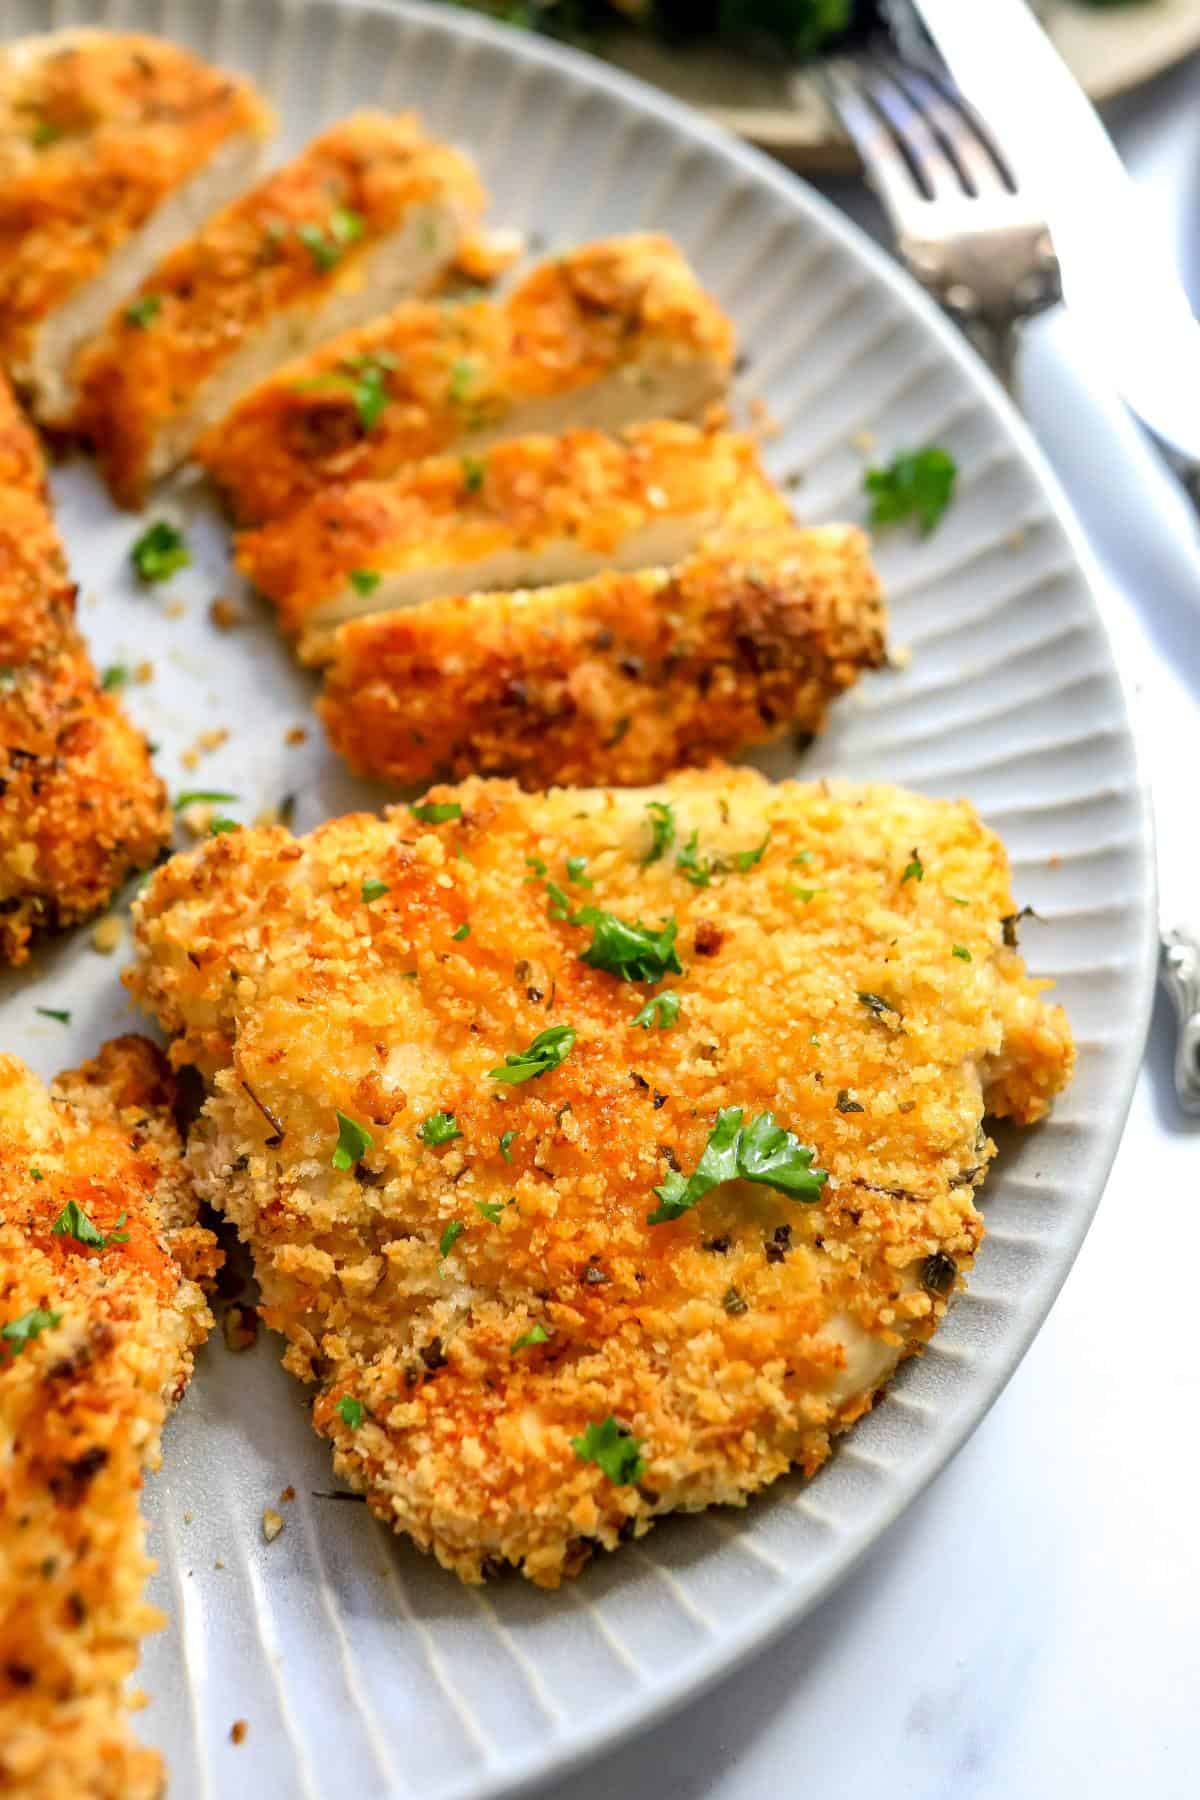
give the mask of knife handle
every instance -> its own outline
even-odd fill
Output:
[[[1200,942],[1180,929],[1164,929],[1161,940],[1160,973],[1162,982],[1174,1005],[1178,1021],[1174,1074],[1175,1087],[1180,1106],[1188,1115],[1200,1115]]]

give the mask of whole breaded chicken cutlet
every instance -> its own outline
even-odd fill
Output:
[[[420,806],[333,820],[299,841],[279,827],[227,833],[160,870],[140,903],[134,993],[174,1037],[173,1060],[198,1065],[210,1087],[189,1151],[200,1190],[229,1215],[254,1251],[266,1321],[288,1338],[287,1366],[318,1385],[314,1422],[335,1446],[335,1467],[385,1519],[470,1582],[510,1562],[547,1587],[668,1511],[742,1501],[795,1464],[812,1473],[906,1355],[932,1335],[983,1234],[974,1196],[995,1148],[981,1125],[986,1111],[1034,1122],[1071,1072],[1070,1029],[1011,947],[1013,903],[1004,848],[969,808],[881,786],[771,784],[752,770],[714,769],[642,791],[559,789],[539,796],[483,779],[434,790]]]
[[[199,1226],[173,1115],[174,1083],[160,1053],[145,1040],[129,1037],[107,1044],[95,1060],[46,1087],[16,1058],[0,1057],[0,1789],[26,1800],[139,1800],[163,1792],[162,1761],[135,1742],[128,1728],[125,1683],[137,1660],[141,1637],[162,1622],[142,1596],[149,1570],[138,1503],[143,1469],[157,1466],[160,1429],[169,1406],[181,1397],[192,1371],[193,1351],[212,1323],[201,1286],[221,1260],[211,1233]]]

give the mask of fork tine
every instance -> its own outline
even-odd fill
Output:
[[[898,148],[892,133],[863,93],[857,66],[840,59],[830,61],[822,71],[830,103],[857,150],[867,176],[898,234],[919,230],[928,201],[917,183],[911,166]]]
[[[962,197],[964,187],[962,175],[931,127],[923,112],[916,106],[888,68],[880,62],[863,60],[864,92],[871,103],[880,111],[895,137],[901,152],[910,163],[918,180],[932,201]]]
[[[895,84],[905,92],[913,105],[921,111],[948,154],[957,165],[965,183],[976,197],[995,191],[999,183],[1007,192],[1016,192],[1016,183],[1008,166],[979,122],[948,79],[906,62],[888,60],[888,69]]]

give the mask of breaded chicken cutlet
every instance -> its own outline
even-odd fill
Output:
[[[5,382],[0,376],[0,961],[23,962],[34,934],[75,924],[100,909],[127,875],[150,864],[170,834],[170,814],[163,785],[153,770],[146,740],[123,713],[117,694],[103,692],[75,621],[76,592],[52,521],[40,448]]]
[[[172,1060],[200,1068],[210,1089],[188,1151],[200,1191],[228,1214],[253,1250],[266,1322],[287,1336],[286,1366],[316,1386],[315,1427],[334,1442],[334,1465],[381,1516],[469,1582],[511,1563],[546,1587],[667,1512],[742,1501],[796,1464],[810,1475],[906,1355],[932,1335],[983,1234],[974,1196],[995,1149],[981,1123],[987,1111],[1032,1123],[1070,1075],[1071,1033],[1009,944],[1014,910],[1004,849],[966,804],[928,800],[890,787],[771,784],[752,770],[710,770],[640,792],[561,789],[535,796],[483,779],[432,792],[422,806],[334,820],[298,841],[280,827],[227,833],[159,870],[140,902],[133,993],[173,1036]]]
[[[211,1278],[220,1259],[212,1234],[200,1227],[173,1117],[174,1083],[160,1053],[144,1039],[124,1038],[107,1045],[95,1060],[46,1087],[14,1057],[0,1057],[0,1650],[0,1790],[29,1800],[148,1800],[164,1789],[160,1757],[137,1744],[128,1728],[125,1682],[136,1664],[141,1637],[163,1621],[142,1595],[149,1570],[138,1500],[144,1470],[158,1465],[160,1433],[167,1410],[181,1397],[192,1372],[193,1353],[212,1323],[200,1283]]]
[[[437,282],[482,210],[483,196],[473,164],[453,148],[425,139],[414,116],[363,111],[315,138],[300,155],[225,208],[166,256],[112,314],[105,331],[80,360],[78,426],[94,445],[106,480],[119,504],[137,505],[150,484],[183,462],[202,433],[219,422],[242,395],[287,360]]]
[[[252,178],[272,119],[251,83],[209,66],[179,46],[141,34],[81,29],[21,40],[0,51],[0,358],[45,423],[65,424],[74,406],[73,364],[77,352],[154,263]]]
[[[535,268],[502,300],[410,304],[289,364],[254,390],[198,445],[197,456],[224,493],[237,522],[248,525],[281,516],[330,484],[389,477],[412,461],[450,450],[473,455],[506,438],[585,427],[610,432],[654,418],[700,419],[710,404],[724,396],[733,361],[733,329],[672,242],[657,234],[636,234],[581,246]]]
[[[853,526],[785,527],[729,537],[719,533],[674,567],[600,574],[574,584],[501,594],[473,593],[345,623],[333,634],[320,713],[334,748],[359,772],[406,786],[469,773],[512,775],[528,788],[570,783],[636,785],[776,739],[788,730],[819,732],[832,699],[885,659],[883,602],[864,534]]]
[[[411,606],[438,596],[577,581],[602,572],[677,562],[712,534],[785,525],[790,510],[763,470],[750,439],[662,420],[613,437],[589,430],[514,439],[478,457],[445,456],[421,462],[387,481],[355,483],[326,490],[295,512],[238,537],[237,566],[272,601],[284,632],[297,640],[304,660],[321,662],[330,652],[334,627],[349,619]]]

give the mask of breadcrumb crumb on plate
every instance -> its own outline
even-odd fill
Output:
[[[140,1639],[164,1621],[142,1596],[150,1569],[138,1503],[144,1470],[158,1467],[160,1433],[167,1410],[181,1398],[192,1371],[193,1355],[212,1323],[202,1288],[221,1262],[213,1236],[199,1225],[173,1116],[175,1087],[160,1053],[145,1040],[129,1037],[110,1042],[91,1063],[45,1086],[13,1057],[0,1057],[0,1439],[6,1450],[0,1461],[0,1788],[25,1800],[146,1800],[163,1792],[163,1771],[158,1754],[139,1746],[128,1729],[125,1681],[137,1661]]]
[[[1071,1032],[1004,939],[1012,904],[1004,849],[968,807],[877,786],[771,784],[752,771],[715,769],[641,791],[561,789],[536,796],[487,780],[434,790],[420,808],[335,819],[299,841],[281,830],[243,831],[176,858],[154,877],[138,907],[138,962],[129,985],[209,1083],[189,1154],[201,1192],[226,1212],[253,1250],[266,1323],[287,1337],[286,1366],[318,1387],[313,1420],[335,1446],[335,1469],[385,1518],[469,1582],[508,1562],[547,1587],[667,1512],[742,1500],[795,1465],[812,1474],[898,1364],[932,1335],[983,1234],[974,1196],[994,1151],[984,1112],[1034,1122],[1071,1074]],[[748,1125],[769,1112],[827,1179],[803,1200],[748,1179],[723,1180],[673,1215],[650,1222],[665,1195],[695,1172],[716,1127],[736,1107]],[[615,920],[655,934],[649,965],[612,962]],[[674,1017],[638,1016],[661,994],[675,996]]]

